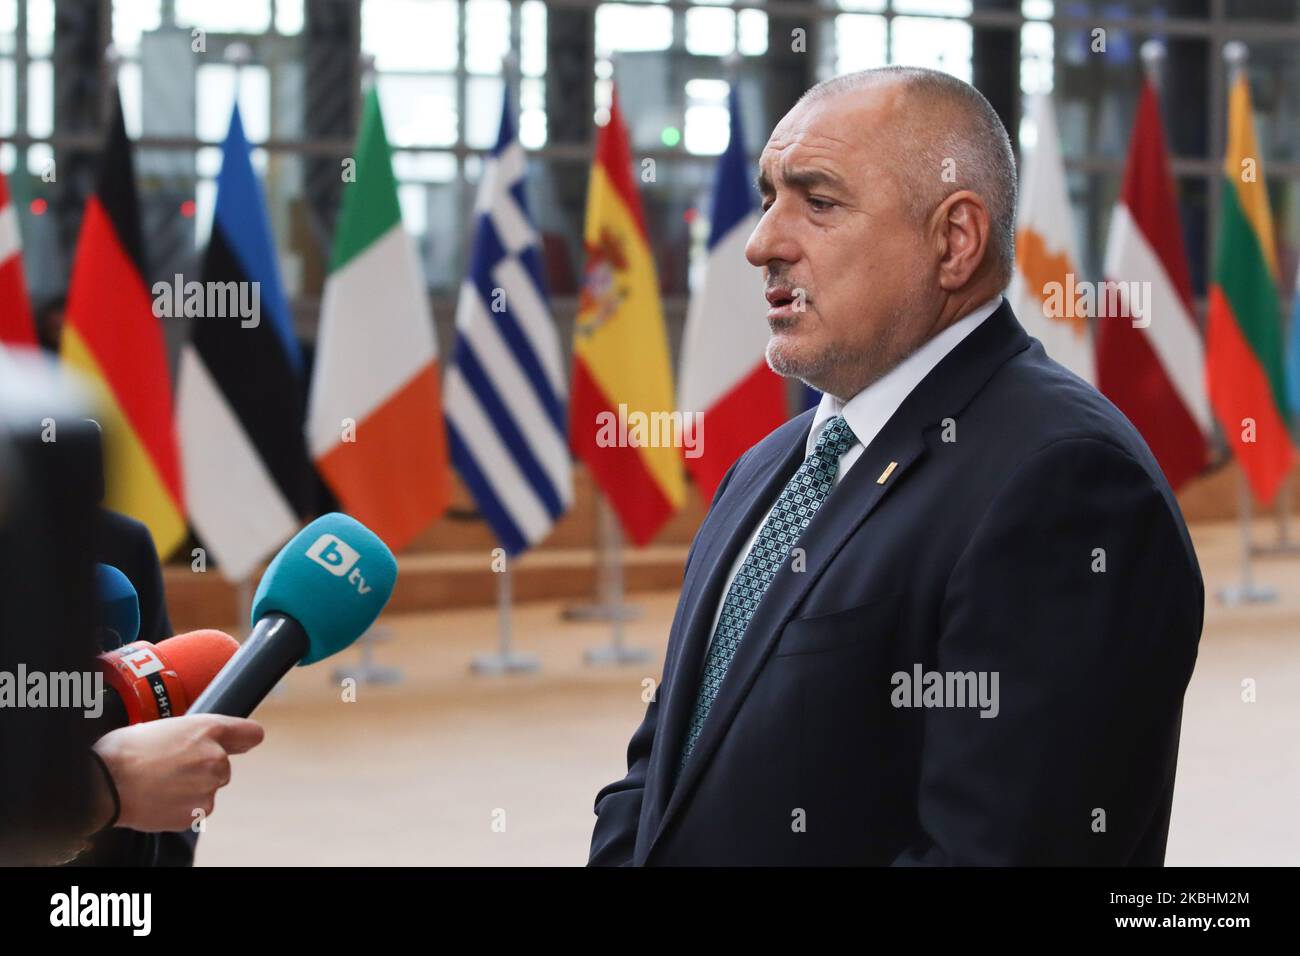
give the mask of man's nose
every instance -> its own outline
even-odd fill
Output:
[[[755,267],[764,267],[775,261],[794,262],[798,257],[798,250],[790,229],[782,226],[778,204],[773,204],[759,219],[746,244],[745,253],[748,262]]]

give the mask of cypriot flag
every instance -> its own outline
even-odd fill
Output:
[[[1079,285],[1080,260],[1052,103],[1048,94],[1035,94],[1028,110],[1036,131],[1036,147],[1023,159],[1016,232],[1016,266],[1007,298],[1027,332],[1042,342],[1047,354],[1089,382],[1095,383],[1094,353],[1088,323],[1089,316],[1072,291]]]

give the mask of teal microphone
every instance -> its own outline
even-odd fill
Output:
[[[316,519],[291,539],[270,563],[255,594],[251,615],[252,633],[189,709],[188,713],[215,713],[246,718],[293,666],[313,664],[350,646],[376,619],[391,596],[397,574],[396,560],[389,549],[373,532],[347,515],[332,513]]]

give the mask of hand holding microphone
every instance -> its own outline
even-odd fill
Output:
[[[216,790],[230,782],[229,755],[246,752],[262,742],[262,727],[246,718],[292,666],[312,664],[348,647],[374,622],[391,595],[398,571],[392,553],[374,533],[346,515],[334,513],[319,518],[300,531],[271,562],[258,587],[252,610],[253,631],[180,716],[129,726],[106,733],[94,746],[117,786],[121,806],[117,825],[148,831],[180,830],[191,825],[195,809],[211,814]],[[178,638],[152,645],[122,647],[111,666],[129,687],[122,699],[148,707],[149,689],[157,692],[158,682],[143,684],[140,678],[156,675],[154,659]],[[189,659],[202,661],[171,667],[177,676],[193,675],[189,681],[177,680],[176,701],[192,699],[192,689],[204,687],[216,657],[210,643],[202,656],[196,651]]]
[[[213,809],[216,791],[230,781],[229,754],[244,753],[262,741],[263,729],[253,721],[209,715],[193,718],[181,715],[240,646],[234,638],[217,630],[201,630],[173,637],[157,644],[137,640],[96,658],[106,678],[94,749],[113,781],[102,788],[97,822],[113,820],[113,825],[148,832],[180,831],[192,825],[196,809],[209,816]],[[113,818],[114,790],[118,815]]]
[[[205,816],[213,813],[216,791],[231,781],[230,755],[244,753],[261,743],[264,733],[260,725],[251,720],[215,715],[190,715],[120,728],[103,736],[93,748],[110,772],[116,788],[120,808],[115,825],[145,832],[181,831],[191,827],[198,809]],[[106,808],[102,819],[107,819],[112,810]]]

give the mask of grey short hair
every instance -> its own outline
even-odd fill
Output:
[[[1017,172],[1011,140],[998,114],[978,89],[947,73],[920,67],[888,66],[841,75],[818,83],[802,96],[800,103],[858,90],[886,80],[903,83],[902,141],[898,145],[898,177],[913,211],[919,217],[927,215],[950,194],[964,188],[980,195],[988,206],[991,222],[990,246],[1004,286],[1010,282],[1015,260],[1015,224],[1017,197]],[[940,174],[949,159],[956,181],[944,182]],[[911,171],[926,171],[924,180]]]

